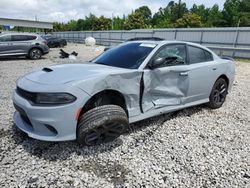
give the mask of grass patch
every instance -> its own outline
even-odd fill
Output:
[[[250,63],[250,59],[247,59],[235,58],[235,61],[240,62],[246,63]]]

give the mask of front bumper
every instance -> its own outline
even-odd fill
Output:
[[[14,114],[14,122],[16,126],[24,132],[28,134],[28,136],[37,139],[47,141],[59,141],[76,140],[76,134],[77,122],[76,115],[78,111],[82,106],[82,103],[77,102],[78,100],[73,103],[64,105],[45,107],[47,106],[35,106],[31,105],[29,101],[25,99],[20,96],[14,90],[13,97],[13,101],[14,105],[17,110]]]

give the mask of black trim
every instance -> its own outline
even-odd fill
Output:
[[[143,111],[142,102],[145,85],[144,87],[144,81],[143,77],[144,79],[143,75],[144,77],[144,72],[142,72],[142,74],[140,82],[140,89],[139,98],[140,96],[139,100],[139,104],[141,113],[145,113]]]
[[[29,119],[25,111],[20,107],[14,103],[13,102],[14,108],[15,108],[17,112],[19,112],[22,119],[24,121],[29,125],[32,127],[31,121]]]

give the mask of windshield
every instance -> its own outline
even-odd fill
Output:
[[[145,43],[139,42],[141,43],[130,43],[113,48],[108,50],[92,61],[94,62],[94,63],[123,68],[133,69],[137,69],[145,59],[151,51],[155,48],[156,44],[149,43]]]

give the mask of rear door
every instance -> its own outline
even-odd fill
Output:
[[[4,35],[0,36],[0,55],[7,54],[9,54],[11,50],[10,44],[11,42],[11,36],[9,35]]]
[[[151,69],[145,69],[143,75],[144,86],[144,90],[142,98],[142,106],[143,112],[145,112],[159,108],[168,107],[179,106],[183,104],[183,98],[186,98],[188,90],[189,83],[189,79],[188,74],[189,67],[187,63],[187,59],[186,44],[169,44],[164,46],[158,50],[152,60],[159,58],[166,58],[170,59],[175,57],[177,59],[174,61],[167,61],[157,68]]]
[[[26,35],[12,35],[11,38],[11,42],[12,50],[16,53],[21,53],[25,54],[27,53],[29,49],[32,44],[31,41],[36,39],[36,36]]]
[[[187,94],[187,98],[185,99],[185,103],[188,103],[201,100],[207,99],[209,96],[215,80],[217,76],[217,68],[216,63],[213,58],[212,54],[208,51],[202,48],[195,46],[188,45],[187,49],[188,53],[189,61],[189,71],[188,75],[190,80]]]

